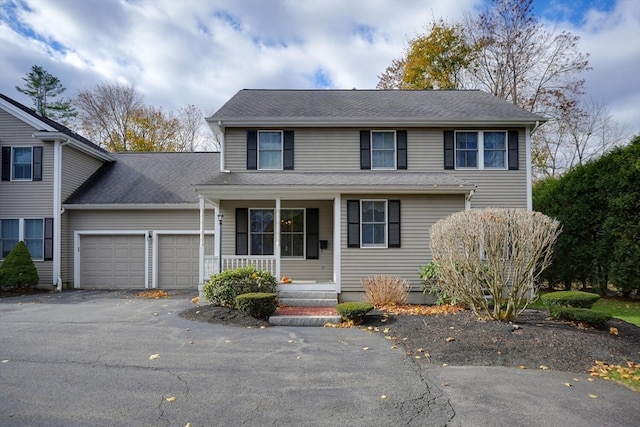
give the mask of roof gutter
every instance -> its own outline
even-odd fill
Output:
[[[56,140],[66,142],[70,145],[79,150],[94,157],[96,157],[104,161],[114,161],[115,159],[109,153],[105,153],[99,150],[94,149],[81,142],[78,141],[61,132],[55,131],[37,131],[32,136],[43,142],[52,141]]]

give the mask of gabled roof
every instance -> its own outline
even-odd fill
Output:
[[[273,90],[252,90],[246,89],[238,92],[214,114],[206,120],[214,125],[231,126],[263,125],[292,126],[316,126],[331,125],[354,126],[372,124],[399,126],[503,125],[533,126],[538,122],[544,122],[544,118],[482,91],[474,90]]]
[[[138,205],[168,205],[197,204],[200,200],[195,191],[195,184],[212,179],[212,175],[219,174],[219,153],[207,152],[163,152],[161,153],[126,153],[112,154],[116,161],[105,165],[98,171],[73,194],[64,203],[65,208],[100,207],[95,205],[130,205],[134,208]]]
[[[69,138],[71,143],[83,151],[87,152],[105,160],[112,160],[111,153],[63,125],[49,118],[39,115],[32,109],[24,105],[1,93],[0,94],[0,107],[4,106],[6,111],[29,124],[42,132],[38,132],[38,138],[46,140],[46,136],[43,132],[59,132]]]

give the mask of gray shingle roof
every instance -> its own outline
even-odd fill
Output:
[[[442,187],[450,187],[473,188],[473,185],[450,174],[444,173],[434,173],[383,171],[377,172],[312,173],[280,172],[240,173],[222,173],[214,175],[211,179],[198,186],[241,186],[262,187],[272,186],[283,187],[290,187],[305,186],[311,190],[315,187],[334,187],[338,190],[344,187],[365,187],[378,188],[383,192],[386,187],[416,187],[420,188],[437,186]]]
[[[195,184],[209,180],[214,175],[219,173],[219,153],[202,152],[182,153],[168,152],[170,153],[130,153],[114,154],[115,162],[105,165],[88,180],[84,185],[68,198],[65,204],[79,205],[86,204],[184,204],[198,203],[199,199],[195,191]]]
[[[275,122],[354,122],[358,123],[386,121],[421,123],[429,124],[461,122],[493,123],[524,122],[533,123],[546,119],[482,91],[441,91],[427,90],[421,91],[399,90],[254,90],[246,89],[238,92],[212,116],[208,120],[214,123],[220,121],[227,125],[250,122],[264,123]]]

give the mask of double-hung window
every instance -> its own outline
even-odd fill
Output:
[[[371,169],[396,169],[396,135],[395,131],[371,131]]]
[[[250,209],[250,255],[274,255],[274,209]]]
[[[305,254],[305,209],[281,209],[281,256],[291,258],[304,258]]]
[[[32,180],[33,162],[33,154],[32,147],[12,147],[12,180]]]
[[[283,135],[282,131],[258,131],[258,169],[267,170],[283,170]]]
[[[459,131],[455,133],[455,149],[456,169],[506,169],[507,149],[507,132],[503,131]]]
[[[44,219],[4,219],[0,220],[0,257],[5,258],[8,254],[19,241],[24,241],[28,249],[33,260],[40,261],[44,259],[45,234],[44,231]]]
[[[361,247],[387,247],[387,200],[361,200]]]

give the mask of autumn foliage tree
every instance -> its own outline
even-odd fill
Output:
[[[527,306],[528,301],[535,296],[537,282],[541,274],[551,263],[554,244],[560,231],[560,222],[540,213],[521,209],[486,208],[461,211],[438,221],[431,228],[431,246],[438,277],[440,290],[463,304],[468,305],[478,317],[503,321],[513,321]]]

